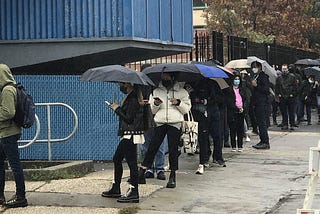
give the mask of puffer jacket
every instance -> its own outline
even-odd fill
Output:
[[[15,123],[13,122],[12,118],[14,117],[15,113],[15,108],[17,100],[17,92],[15,87],[11,85],[6,85],[10,83],[16,84],[14,83],[16,83],[8,66],[3,64],[0,64],[0,88],[1,92],[0,99],[0,138],[3,138],[18,134],[21,134],[21,127]]]
[[[290,74],[283,75],[277,78],[275,88],[275,94],[278,96],[280,96],[285,99],[292,97],[296,97],[298,93],[298,86],[296,77],[293,74],[289,73]]]
[[[152,113],[155,114],[154,119],[157,124],[170,124],[179,123],[184,121],[184,114],[186,114],[190,111],[191,107],[191,103],[188,92],[178,83],[176,81],[174,85],[168,92],[160,81],[159,87],[156,88],[150,96],[149,103],[150,101]],[[180,100],[180,105],[172,105],[168,98],[175,98]],[[158,106],[154,105],[154,97],[159,97],[163,103]]]

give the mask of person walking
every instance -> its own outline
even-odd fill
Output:
[[[137,153],[137,144],[142,142],[134,142],[135,135],[140,135],[142,137],[143,132],[141,132],[143,125],[143,114],[140,110],[143,103],[143,99],[141,91],[139,87],[130,83],[124,83],[120,82],[120,91],[127,95],[125,97],[120,106],[116,100],[108,106],[119,116],[119,125],[118,134],[121,138],[120,142],[117,148],[113,157],[114,169],[114,182],[109,190],[102,192],[102,197],[107,197],[118,198],[117,201],[124,203],[132,202],[137,203],[139,202],[138,184],[138,176]],[[125,195],[121,195],[120,185],[123,173],[123,169],[122,162],[125,157],[130,170],[130,187]]]
[[[16,83],[12,74],[9,67],[4,64],[0,64],[0,87],[1,91],[0,100],[0,204],[8,208],[24,207],[28,206],[25,189],[25,180],[22,167],[20,160],[18,146],[18,140],[20,139],[22,130],[20,126],[16,124],[13,120],[16,111],[15,107],[17,103],[17,93],[16,88],[12,85]],[[5,201],[4,191],[5,185],[5,168],[4,164],[6,159],[7,159],[11,168],[12,169],[16,187],[16,193],[11,200]]]
[[[181,132],[181,124],[184,120],[184,115],[188,113],[191,108],[191,104],[188,93],[175,79],[174,73],[164,72],[161,77],[161,81],[158,87],[153,90],[149,100],[154,117],[157,126],[154,130],[154,134],[139,171],[139,184],[145,184],[146,182],[144,174],[148,167],[152,165],[155,156],[166,135],[168,138],[169,160],[170,173],[168,182],[166,186],[168,188],[176,188],[176,170],[178,170],[178,146],[180,142]]]
[[[296,78],[291,72],[290,74],[287,65],[283,65],[282,68],[282,75],[277,78],[276,81],[275,89],[275,93],[278,98],[280,102],[280,109],[282,116],[282,130],[288,130],[288,118],[289,120],[290,126],[290,130],[294,130],[295,122],[295,105],[296,99],[298,92],[298,87]]]
[[[268,102],[270,82],[268,75],[265,74],[262,70],[262,64],[256,61],[251,64],[251,67],[254,74],[252,82],[251,81],[253,88],[251,100],[254,110],[255,115],[256,117],[259,130],[259,135],[260,141],[258,144],[254,145],[253,144],[253,148],[258,149],[270,149],[268,130],[267,123],[267,118],[269,117],[268,112],[268,108],[269,100]]]
[[[306,106],[307,121],[307,125],[312,125],[311,120],[311,110],[313,107],[317,107],[317,95],[318,85],[316,81],[314,76],[310,76],[308,77],[308,81],[306,84],[306,94],[304,94],[304,102]]]
[[[244,88],[242,88],[241,79],[239,74],[234,74],[233,79],[233,83],[230,87],[228,99],[228,122],[230,129],[230,135],[232,150],[233,152],[237,151],[242,152],[243,150],[244,122],[245,116],[245,110],[243,110],[248,108],[248,97]]]

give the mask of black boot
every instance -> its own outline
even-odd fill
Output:
[[[3,206],[8,207],[6,208],[11,208],[24,207],[28,206],[28,203],[26,198],[24,197],[26,196],[19,196],[15,195],[13,198],[3,204]]]
[[[166,187],[169,188],[175,188],[176,186],[176,176],[175,171],[172,170],[169,177],[169,180]]]
[[[138,179],[138,183],[141,184],[146,184],[145,173],[146,171],[147,170],[140,167],[139,172]]]
[[[103,197],[116,198],[120,197],[121,196],[120,183],[119,184],[113,183],[111,189],[107,191],[102,192],[101,196]]]
[[[139,198],[138,187],[130,186],[126,194],[117,199],[117,202],[124,203],[137,203],[139,202]]]

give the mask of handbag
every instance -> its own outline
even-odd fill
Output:
[[[190,110],[187,115],[186,120],[182,122],[182,127],[181,125],[182,130],[181,141],[183,142],[184,152],[189,154],[193,154],[196,152],[198,140],[198,122],[194,121],[193,115],[192,114]]]

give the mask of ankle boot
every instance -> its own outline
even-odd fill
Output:
[[[130,186],[126,194],[117,199],[117,202],[124,203],[138,203],[139,201],[138,187],[137,186],[135,187],[131,185]]]
[[[138,179],[138,183],[141,184],[146,184],[145,173],[146,171],[147,170],[140,167],[139,172]]]
[[[120,183],[113,183],[111,189],[107,191],[102,192],[101,196],[104,197],[117,198],[121,196],[120,185]]]
[[[176,176],[175,171],[171,171],[169,178],[169,180],[166,187],[169,188],[175,188],[176,186]]]

